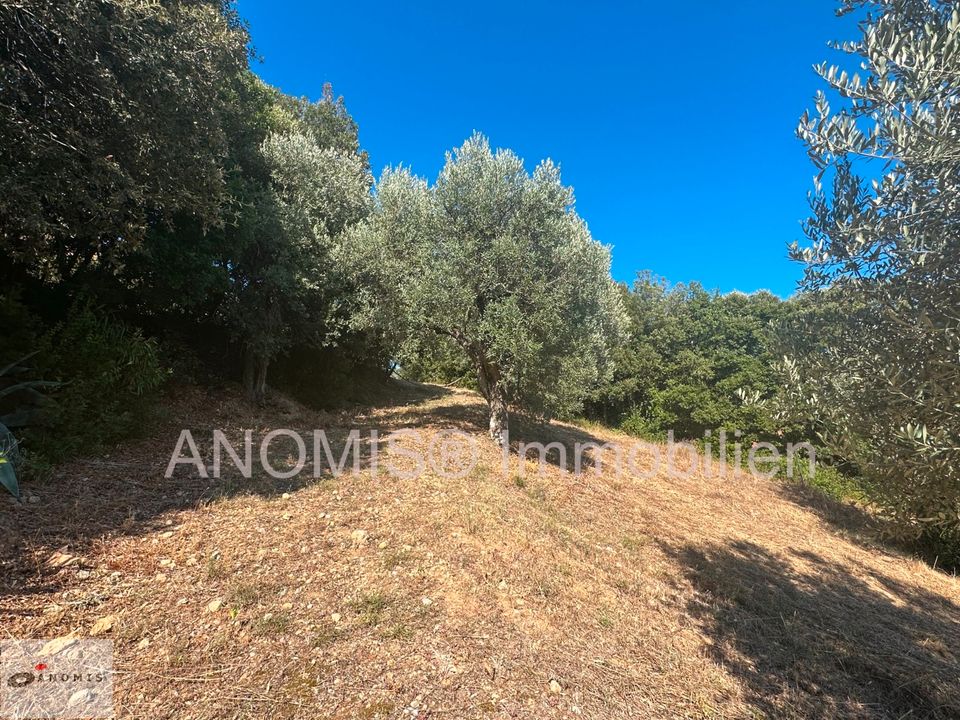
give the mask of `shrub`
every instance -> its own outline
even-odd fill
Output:
[[[49,462],[57,462],[77,453],[90,450],[129,435],[142,423],[155,393],[169,375],[159,361],[157,344],[154,340],[144,338],[140,332],[112,319],[90,304],[82,304],[40,338],[36,367],[43,378],[61,383],[60,389],[51,395],[53,402],[46,403],[39,426],[30,429],[25,436],[26,446],[32,454]]]

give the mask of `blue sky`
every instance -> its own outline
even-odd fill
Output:
[[[835,0],[749,0],[673,2],[499,2],[463,5],[447,2],[362,2],[320,3],[304,0],[238,0],[239,10],[249,23],[254,44],[263,61],[254,68],[268,82],[291,94],[318,97],[324,82],[331,82],[357,121],[376,176],[384,166],[402,163],[432,180],[442,165],[445,151],[462,143],[475,129],[487,134],[494,146],[513,148],[531,166],[546,156],[561,164],[564,182],[576,188],[577,208],[599,241],[613,246],[613,275],[629,282],[638,270],[649,269],[675,283],[695,280],[720,291],[769,289],[784,297],[792,293],[802,268],[786,258],[786,244],[800,238],[814,171],[793,131],[820,84],[810,66],[837,56],[825,46],[828,40],[852,38],[851,22],[834,17]]]

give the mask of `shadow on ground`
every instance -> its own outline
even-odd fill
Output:
[[[322,460],[320,473],[313,472],[313,429],[324,429],[335,461],[339,463],[351,429],[359,430],[358,470],[369,466],[373,450],[369,429],[396,429],[388,409],[386,426],[355,410],[316,413],[276,395],[259,408],[244,402],[238,387],[223,387],[215,393],[195,388],[171,389],[164,417],[145,433],[145,439],[129,441],[97,457],[76,459],[57,468],[47,478],[27,480],[23,485],[25,499],[35,495],[37,502],[15,503],[12,498],[0,496],[0,598],[57,592],[70,580],[44,560],[62,547],[79,558],[93,544],[116,535],[139,535],[163,529],[167,514],[238,495],[277,496],[332,479],[326,459]],[[291,428],[305,439],[308,463],[301,473],[287,479],[272,478],[261,469],[259,450],[263,435],[276,428]],[[394,394],[378,406],[383,409],[404,406],[404,411],[424,417],[417,407],[451,393],[445,388],[393,380]],[[252,476],[248,478],[235,468],[226,453],[222,453],[220,477],[212,477],[213,429],[220,429],[244,460],[244,430],[252,431]],[[168,463],[183,429],[191,431],[207,477],[194,465],[178,465],[170,477],[164,477]],[[295,464],[296,444],[282,436],[271,443],[268,456],[273,467],[283,471]],[[0,613],[18,611],[0,606]],[[352,457],[345,470],[353,469]],[[181,453],[189,456],[188,445]]]
[[[688,610],[712,641],[711,650],[717,662],[738,679],[748,694],[747,700],[762,716],[800,718],[958,718],[960,709],[960,608],[946,599],[865,569],[862,579],[812,552],[794,552],[792,557],[778,557],[750,542],[740,541],[727,546],[665,548],[682,564],[686,578],[697,592]]]
[[[244,402],[237,388],[223,388],[215,394],[197,389],[179,389],[170,396],[168,417],[148,432],[149,438],[124,443],[105,455],[65,463],[44,480],[24,483],[25,496],[36,496],[39,502],[20,505],[0,499],[0,598],[58,592],[70,578],[45,563],[51,554],[62,547],[79,558],[94,544],[117,535],[139,535],[163,530],[169,513],[236,496],[253,495],[270,498],[334,479],[326,455],[314,466],[313,430],[324,429],[334,463],[340,463],[351,429],[359,432],[358,452],[343,467],[344,472],[369,468],[375,448],[380,459],[391,431],[454,429],[471,435],[481,444],[487,424],[486,406],[482,402],[442,401],[454,391],[440,386],[393,381],[393,395],[373,407],[332,412],[313,411],[277,395],[259,408]],[[297,431],[305,441],[307,462],[302,471],[283,480],[263,472],[259,450],[266,433],[283,427]],[[562,443],[568,451],[566,459],[553,447],[544,460],[572,470],[575,443],[599,442],[596,438],[575,428],[517,419],[513,425],[513,453],[522,442]],[[220,429],[244,461],[244,431],[251,431],[252,477],[244,477],[223,450],[220,477],[212,476],[213,429]],[[269,464],[282,472],[296,468],[299,451],[294,440],[280,435],[269,444]],[[164,475],[182,430],[190,430],[204,469],[192,464],[178,464],[169,478]],[[594,465],[590,452],[584,453],[584,468]],[[180,456],[190,456],[189,445],[184,445]],[[372,442],[370,431],[376,429],[380,437]]]

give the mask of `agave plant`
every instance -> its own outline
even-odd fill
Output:
[[[29,380],[21,380],[16,376],[20,376],[29,369],[23,364],[36,353],[32,353],[0,370],[0,401],[14,397],[29,398],[29,402],[22,404],[18,403],[12,411],[0,416],[0,484],[19,500],[20,496],[17,473],[20,463],[20,456],[18,442],[9,428],[26,426],[30,423],[36,411],[36,403],[43,397],[42,390],[57,387],[58,383],[49,381]]]
[[[15,498],[20,499],[19,486],[16,471],[19,461],[18,445],[12,433],[4,425],[0,424],[0,484],[10,492]]]

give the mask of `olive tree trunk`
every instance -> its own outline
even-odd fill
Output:
[[[478,369],[478,382],[480,389],[488,404],[489,412],[489,435],[501,448],[509,443],[509,416],[507,406],[505,389],[498,369],[495,365],[485,362],[480,362]]]
[[[250,348],[245,348],[243,360],[243,385],[247,398],[252,402],[259,404],[266,398],[266,382],[269,360]]]

